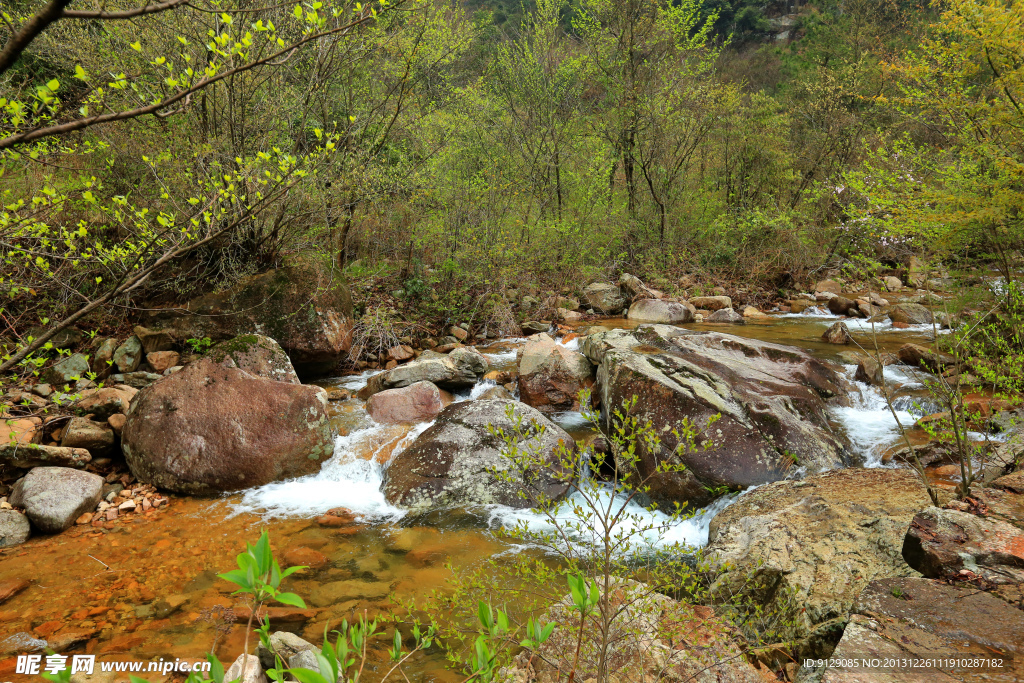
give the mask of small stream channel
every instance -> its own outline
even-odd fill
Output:
[[[85,643],[69,651],[95,653],[103,659],[201,658],[214,644],[221,661],[231,661],[243,647],[243,626],[224,633],[223,624],[235,602],[228,585],[214,575],[234,567],[234,556],[263,529],[269,530],[278,557],[302,547],[326,557],[324,567],[295,576],[288,587],[321,611],[296,632],[318,642],[325,625],[365,612],[371,616],[388,611],[391,592],[405,601],[443,587],[450,572],[444,565],[467,566],[511,549],[493,531],[523,521],[539,527],[546,522],[534,513],[495,506],[413,518],[388,503],[380,490],[383,474],[392,457],[430,425],[375,425],[356,398],[331,405],[338,435],[334,456],[318,474],[269,485],[216,499],[173,497],[168,509],[120,520],[110,528],[76,527],[56,537],[36,537],[5,556],[0,566],[0,580],[25,578],[34,585],[0,606],[0,636],[21,631],[58,636],[82,632],[92,633]],[[833,409],[835,426],[846,431],[855,449],[868,466],[884,466],[882,454],[896,439],[895,424],[878,390],[858,383],[850,407]],[[836,347],[819,339],[835,316],[782,314],[741,325],[686,325],[804,348],[819,358],[845,363],[839,352],[857,347]],[[706,544],[710,518],[731,501],[726,498],[671,529],[664,540],[698,546]],[[901,421],[910,425],[922,412],[914,407],[920,385],[894,365],[886,370],[887,378],[901,387]],[[875,330],[879,349],[893,352],[905,343],[929,341],[931,326],[897,330],[883,324]],[[520,339],[507,339],[480,348],[495,369],[514,369]],[[419,681],[462,680],[444,669],[444,657],[438,653],[421,657],[415,666]],[[335,507],[348,508],[361,518],[358,526],[341,529],[318,526],[316,518]],[[562,413],[555,420],[576,438],[584,438],[591,429],[578,413]],[[371,374],[367,373],[318,382],[324,386],[359,390]],[[869,347],[871,330],[847,320],[856,340]],[[481,383],[455,400],[470,400],[492,385]],[[635,324],[622,319],[599,321],[605,327],[631,327]],[[0,671],[2,680],[19,680],[14,672]]]

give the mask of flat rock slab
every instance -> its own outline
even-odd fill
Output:
[[[897,577],[872,581],[860,595],[854,612],[861,616],[852,619],[832,657],[842,659],[872,657],[914,659],[974,657],[1005,660],[1002,668],[943,667],[892,669],[834,669],[825,673],[823,683],[882,683],[910,681],[1024,681],[1024,612],[989,594],[970,586],[953,586],[921,578]]]
[[[100,500],[104,479],[98,475],[70,468],[56,467],[36,467],[14,485],[10,499],[11,505],[24,508],[33,526],[45,533],[58,533],[70,527],[80,515],[95,509]]]

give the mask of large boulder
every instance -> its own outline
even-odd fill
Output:
[[[521,401],[544,412],[553,412],[579,409],[578,392],[593,385],[593,367],[586,357],[557,343],[547,334],[540,334],[529,339],[519,352],[518,364],[519,372],[518,380]]]
[[[75,469],[60,467],[36,467],[14,485],[9,502],[14,506],[24,508],[33,526],[45,533],[58,533],[68,528],[84,513],[93,511],[100,500],[104,479],[98,475]]]
[[[592,283],[583,290],[584,297],[590,307],[599,312],[610,315],[621,312],[625,307],[627,302],[619,286],[607,283]]]
[[[215,345],[208,353],[208,357],[226,367],[235,367],[256,376],[296,384],[300,381],[288,356],[276,341],[263,334],[242,335]]]
[[[240,489],[316,472],[333,453],[333,439],[328,421],[326,391],[319,387],[281,382],[252,375],[237,368],[229,368],[205,357],[141,390],[130,408],[122,433],[122,446],[128,465],[138,479],[168,490],[189,494],[209,494]]]
[[[312,374],[326,372],[343,359],[351,345],[353,308],[349,292],[339,273],[307,264],[296,264],[249,277],[225,291],[209,294],[194,300],[180,308],[164,309],[153,312],[147,318],[147,327],[168,331],[177,340],[208,337],[216,341],[254,333],[264,335],[277,341],[289,356],[298,372]]]
[[[490,368],[484,356],[474,349],[460,346],[452,350],[447,356],[434,352],[426,352],[417,359],[371,378],[364,391],[360,392],[360,398],[367,398],[374,393],[385,389],[406,387],[419,382],[429,382],[445,389],[461,389],[473,386]]]
[[[937,372],[946,368],[956,366],[957,362],[956,358],[949,354],[936,351],[924,346],[916,344],[905,344],[898,350],[897,354],[900,361],[908,365],[925,369],[932,372]]]
[[[788,605],[797,608],[787,636],[796,640],[802,655],[811,656],[826,652],[835,644],[857,595],[871,579],[916,574],[903,558],[903,539],[915,513],[929,504],[928,494],[918,475],[911,469],[843,469],[812,476],[802,481],[775,482],[752,491],[714,517],[710,525],[708,555],[719,563],[731,565],[735,570],[724,573],[711,590],[722,599],[756,591],[758,601],[784,612]]]
[[[20,512],[9,509],[0,509],[0,548],[8,547],[21,544],[28,540],[31,532],[30,525],[28,518]]]
[[[838,666],[825,672],[821,683],[953,683],[961,681],[1024,681],[1024,611],[972,586],[953,586],[922,578],[896,577],[872,581],[858,598],[853,615],[831,657]],[[974,665],[949,666],[946,657],[975,661]],[[878,659],[881,666],[863,666],[864,659]],[[983,664],[997,662],[997,666]]]
[[[916,303],[902,303],[896,305],[889,311],[888,315],[891,321],[895,323],[914,324],[931,324],[933,320],[932,312],[923,305]]]
[[[385,390],[372,395],[366,402],[366,409],[371,418],[376,422],[384,424],[423,422],[434,419],[443,408],[445,403],[442,393],[437,386],[429,382],[420,381],[406,387]]]
[[[519,402],[504,400],[455,402],[440,413],[432,426],[422,433],[408,448],[397,455],[385,473],[384,493],[388,501],[399,506],[420,510],[450,506],[498,504],[520,508],[533,506],[532,497],[541,496],[557,500],[569,490],[565,479],[570,475],[561,471],[559,446],[575,451],[575,445],[571,437],[537,410]],[[530,480],[524,480],[519,469],[503,453],[507,443],[490,431],[491,427],[504,431],[521,451],[529,450],[545,460],[546,469],[531,472]],[[522,440],[514,436],[515,418],[521,418],[524,431]],[[508,481],[495,475],[502,471],[511,477]],[[510,407],[514,417],[510,419],[507,412]]]
[[[913,519],[903,545],[903,556],[909,565],[927,577],[942,578],[957,575],[965,568],[981,576],[990,583],[1024,583],[1024,532],[1008,523],[993,519],[984,519],[963,511],[930,507],[919,512]]]
[[[641,299],[631,305],[627,314],[627,319],[643,322],[674,324],[692,322],[694,318],[692,310],[684,303],[654,299]]]
[[[710,489],[739,489],[788,477],[797,466],[814,473],[844,465],[846,444],[829,430],[827,403],[841,400],[846,385],[838,369],[817,360],[800,349],[714,332],[694,332],[666,326],[640,326],[633,331],[617,330],[585,337],[581,349],[597,366],[597,387],[605,420],[627,400],[638,398],[631,414],[642,422],[650,421],[662,439],[653,450],[647,443],[638,443],[640,478],[649,479],[653,501],[670,507],[679,501],[702,505],[711,499]],[[678,438],[672,431],[686,420],[703,430],[715,416],[719,416],[709,431],[698,439],[708,446],[677,454]],[[660,462],[686,465],[683,472],[656,473]]]

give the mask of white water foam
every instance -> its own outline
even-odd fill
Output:
[[[384,468],[375,457],[365,458],[354,453],[356,446],[370,442],[382,430],[381,426],[373,425],[336,438],[334,456],[324,463],[319,473],[286,481],[276,482],[246,491],[241,501],[235,505],[235,512],[251,512],[268,518],[293,516],[312,517],[321,515],[334,507],[344,507],[365,518],[384,520],[394,520],[403,516],[405,511],[386,502],[382,489]],[[395,455],[410,444],[433,423],[420,423],[402,439],[394,451]]]
[[[843,424],[855,453],[863,459],[865,467],[886,467],[882,462],[882,449],[893,442],[899,433],[897,423],[881,392],[877,387],[854,382],[859,391],[850,393],[851,406],[831,408],[833,415]],[[900,383],[903,388],[915,388],[923,386],[918,380],[895,366],[884,368],[885,381]],[[911,427],[919,416],[909,411],[909,401],[901,401],[901,406],[896,406],[894,400],[894,408],[901,424],[906,428]],[[848,364],[844,369],[851,380],[857,367]]]

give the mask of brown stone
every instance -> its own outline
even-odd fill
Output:
[[[468,336],[468,332],[460,327],[454,326],[449,328],[449,334],[455,338],[460,341],[465,341]]]
[[[908,365],[925,369],[933,372],[957,365],[956,359],[948,354],[934,351],[926,347],[916,344],[905,344],[899,349],[898,354],[899,360]]]
[[[317,551],[307,547],[300,546],[290,548],[283,553],[282,558],[286,567],[299,566],[305,566],[313,570],[319,569],[327,565],[329,560],[326,556]]]
[[[883,366],[872,358],[861,358],[858,363],[855,375],[855,380],[869,384],[878,385],[882,384],[884,377]]]
[[[1014,473],[997,478],[991,484],[992,488],[1001,489],[1018,494],[1024,494],[1024,468]]]
[[[265,619],[269,617],[272,624],[279,625],[284,623],[291,624],[302,624],[316,617],[320,610],[316,609],[291,607],[269,607],[264,606],[258,611],[258,616]],[[235,623],[243,624],[248,623],[252,610],[251,606],[240,603],[231,608],[235,618]]]
[[[123,428],[127,419],[126,415],[119,413],[107,417],[107,422],[116,435],[120,436]]]
[[[409,346],[405,345],[393,346],[388,351],[388,355],[390,359],[399,362],[405,361],[411,359],[414,355],[414,350]]]
[[[964,555],[970,555],[978,567],[974,570],[993,583],[1024,582],[1024,532],[1009,524],[993,519],[981,518],[967,512],[929,507],[917,514],[912,521],[903,545],[903,556],[909,565],[927,577],[940,578],[957,574],[965,567]]]
[[[523,402],[544,412],[553,412],[579,409],[579,392],[593,386],[593,367],[584,355],[558,344],[545,333],[530,338],[521,351],[518,368],[518,380],[521,398]]]
[[[0,580],[0,604],[5,602],[30,586],[29,582],[23,579],[13,579]]]
[[[851,342],[852,338],[845,323],[840,321],[833,324],[823,333],[822,338],[825,342],[840,345],[845,345]]]
[[[384,424],[392,424],[406,422],[420,422],[432,420],[443,408],[443,404],[440,391],[434,384],[426,381],[420,381],[405,387],[385,390],[374,394],[367,400],[366,407],[367,412],[374,421]]]
[[[156,351],[147,354],[146,358],[153,371],[153,372],[161,374],[166,370],[177,365],[181,355],[174,351]]]

